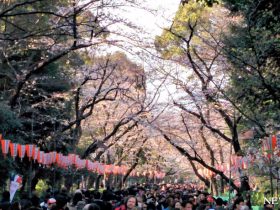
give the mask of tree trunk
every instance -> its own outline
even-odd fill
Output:
[[[221,188],[220,186],[220,193],[223,194],[224,192],[224,188],[225,188],[224,184],[224,180],[222,178],[220,181]]]
[[[100,178],[101,180],[102,175],[98,175],[95,181],[95,190],[98,190],[99,188],[100,182]]]
[[[35,175],[31,181],[31,190],[34,191],[39,180],[39,178],[38,173],[35,173]]]
[[[189,159],[193,161],[195,161],[202,165],[204,167],[208,169],[216,174],[220,175],[222,179],[223,179],[228,183],[230,183],[233,188],[239,192],[240,190],[223,172],[218,170],[217,169],[213,167],[208,165],[204,160],[199,158],[196,156],[192,156],[183,148],[171,141],[171,139],[165,134],[163,134],[164,138],[173,146],[184,156],[185,156]]]
[[[220,159],[221,164],[224,164],[224,158],[223,149],[221,143],[221,142],[222,141],[218,140],[219,153]],[[224,192],[224,186],[225,188],[224,184],[224,180],[222,178],[220,181],[220,186],[221,184],[220,189],[220,193],[223,194]]]
[[[134,164],[131,166],[122,179],[122,180],[119,185],[119,186],[121,189],[123,185],[130,174],[136,167],[138,164],[138,160],[136,160]]]
[[[88,188],[91,189],[89,188],[94,188],[95,178],[97,176],[93,175],[95,176],[89,176],[88,179]]]
[[[217,196],[218,196],[218,189],[217,180],[213,177],[211,178],[212,186],[212,195]]]
[[[189,160],[189,161],[194,172],[197,177],[203,182],[204,182],[205,186],[210,187],[210,183],[208,179],[204,178],[201,174],[199,174],[197,169],[195,165],[192,160]]]
[[[25,191],[25,187],[26,187],[27,180],[26,176],[23,176],[22,181],[22,188],[21,186],[20,191],[21,193]]]

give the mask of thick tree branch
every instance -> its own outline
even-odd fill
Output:
[[[196,157],[191,156],[186,150],[173,142],[166,134],[162,134],[165,140],[170,143],[173,147],[177,149],[180,153],[181,154],[189,159],[189,160],[194,161],[198,163],[204,167],[208,169],[216,174],[220,175],[222,179],[223,179],[228,183],[230,183],[232,187],[238,191],[239,191],[239,189],[223,172],[218,170],[214,167],[210,166],[202,159],[200,159]]]
[[[17,102],[17,100],[24,85],[30,78],[33,75],[42,72],[46,66],[47,67],[50,64],[58,60],[69,53],[69,52],[74,51],[79,49],[88,47],[94,45],[92,44],[81,44],[74,47],[74,46],[59,53],[55,55],[48,59],[44,59],[38,62],[27,69],[27,71],[28,73],[23,76],[23,77],[18,83],[16,87],[15,91],[10,100],[10,105],[13,109],[14,108]]]

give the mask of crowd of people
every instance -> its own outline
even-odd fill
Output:
[[[0,204],[0,210],[248,210],[252,208],[249,197],[244,198],[238,194],[232,198],[232,202],[228,203],[227,201],[220,198],[215,198],[208,193],[199,191],[184,185],[143,186],[137,185],[124,190],[115,190],[108,188],[101,193],[99,190],[77,190],[71,195],[64,187],[59,191],[54,191],[48,190],[42,198],[40,198],[34,193],[30,199],[26,194],[23,193],[20,198],[11,203],[10,200],[10,195],[8,191],[4,191],[2,195],[2,200]],[[267,205],[263,208],[266,210],[272,210],[274,206]]]

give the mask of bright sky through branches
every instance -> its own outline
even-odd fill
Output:
[[[139,26],[144,28],[149,33],[153,36],[158,35],[162,33],[162,28],[164,27],[168,27],[174,17],[180,3],[180,0],[144,0],[143,3],[143,8],[146,8],[151,10],[151,12],[148,11],[144,9],[133,9],[127,10],[127,12],[123,14],[125,18],[127,18],[132,22]]]
[[[175,68],[174,64],[165,65],[161,59],[157,58],[158,54],[154,48],[154,40],[156,36],[161,34],[165,28],[170,27],[180,4],[180,0],[136,0],[136,4],[130,4],[125,0],[112,0],[116,3],[124,6],[109,7],[105,11],[107,16],[111,16],[111,21],[115,24],[110,24],[109,29],[111,34],[110,37],[113,42],[117,41],[115,47],[113,44],[109,48],[106,44],[101,52],[106,52],[123,51],[132,61],[136,62],[144,67],[146,74],[147,82],[147,89],[150,95],[154,95],[156,90],[161,86],[162,79],[157,77],[162,77],[162,75],[155,74],[156,70],[154,69],[162,69],[162,65],[169,70]],[[163,86],[160,89],[160,102],[168,102],[169,95],[173,95],[177,91],[175,86],[169,81],[165,81]]]
[[[142,36],[149,37],[147,41],[149,40],[153,43],[155,36],[159,35],[163,32],[163,28],[170,27],[171,24],[176,12],[177,12],[180,2],[180,0],[144,0],[142,5],[143,9],[133,8],[128,8],[122,15],[137,26],[142,27],[146,34]],[[144,67],[147,74],[147,89],[149,93],[150,91],[152,96],[155,90],[160,86],[160,79],[158,78],[150,79],[151,75],[147,72],[151,69],[154,64],[154,60],[150,60],[146,58],[142,58],[147,61],[143,63]],[[166,103],[169,99],[168,95],[177,92],[175,86],[170,84],[165,84],[160,91],[161,93],[158,102],[164,102]]]

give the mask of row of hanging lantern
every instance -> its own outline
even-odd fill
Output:
[[[100,174],[105,174],[103,173],[110,174],[121,175],[127,173],[127,167],[123,165],[122,166],[108,165],[101,163],[97,162],[93,162],[87,159],[81,159],[77,154],[72,154],[64,155],[55,151],[49,152],[40,151],[40,148],[32,144],[22,145],[17,143],[13,143],[9,140],[1,139],[1,144],[2,154],[6,157],[9,153],[14,160],[18,156],[22,160],[26,155],[31,161],[31,159],[35,162],[37,161],[41,165],[46,166],[50,166],[55,164],[59,167],[66,169],[70,166],[74,166],[78,169],[83,169],[85,168],[90,171],[96,172]]]
[[[219,164],[215,166],[216,169],[224,173],[231,171],[233,173],[239,172],[238,171],[238,169],[246,170],[247,169],[252,165],[254,164],[255,159],[256,159],[254,155],[248,154],[250,155],[244,156],[231,155],[231,164],[227,163]],[[277,156],[280,156],[280,134],[276,135],[272,135],[261,140],[261,142],[262,154],[269,159],[271,158],[277,148],[278,150]],[[206,168],[199,170],[200,173],[204,175],[204,177],[210,177],[215,176],[214,172]]]
[[[224,173],[230,172],[230,170],[233,173],[239,172],[238,171],[239,168],[245,170],[243,169],[248,169],[248,167],[250,162],[248,158],[249,157],[245,157],[237,156],[233,155],[231,158],[231,167],[229,163],[227,163],[219,164],[215,166],[215,169]],[[200,169],[199,172],[201,174],[205,177],[208,178],[210,178],[216,175],[213,171],[207,168],[203,168],[203,170]]]
[[[271,159],[276,149],[278,151],[277,156],[280,156],[280,134],[276,134],[278,135],[272,135],[263,139],[262,142],[262,151],[267,158],[270,159]]]
[[[122,175],[126,174],[128,170],[127,166],[123,165],[120,166],[108,164],[104,164],[96,161],[92,161],[87,159],[81,159],[77,154],[72,154],[64,155],[55,151],[49,152],[40,151],[40,148],[35,145],[31,144],[23,145],[16,143],[14,143],[9,140],[2,139],[2,136],[0,135],[2,154],[6,157],[9,153],[14,160],[18,156],[22,160],[26,155],[31,162],[32,159],[35,163],[37,161],[41,165],[46,166],[50,166],[55,164],[61,168],[66,169],[70,166],[73,166],[78,169],[87,169],[88,171],[95,172],[101,174],[107,174]],[[158,177],[164,178],[163,173],[155,171],[154,174],[157,174],[157,178]]]

